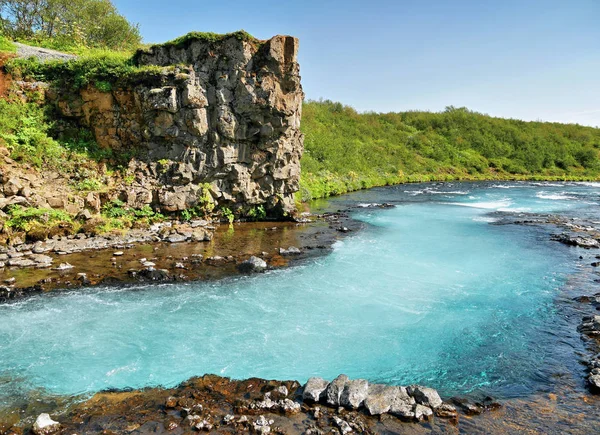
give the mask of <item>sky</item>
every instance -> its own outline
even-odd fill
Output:
[[[242,29],[263,40],[278,34],[294,35],[300,39],[299,59],[304,90],[308,99],[329,99],[349,105],[360,111],[384,112],[414,110],[439,111],[450,105],[506,118],[566,122],[600,127],[600,0],[310,0],[255,0],[251,1],[161,0],[112,0],[120,12],[133,22],[138,23],[145,42],[164,42],[194,30],[226,33]]]

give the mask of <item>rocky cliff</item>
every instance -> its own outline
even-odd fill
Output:
[[[273,215],[292,212],[294,208],[294,193],[299,189],[300,160],[303,149],[303,137],[299,129],[303,96],[297,59],[298,39],[287,36],[277,36],[267,41],[241,38],[234,34],[220,39],[189,37],[174,43],[155,46],[135,54],[137,64],[164,67],[138,81],[117,84],[108,90],[90,86],[74,93],[66,88],[48,91],[49,101],[57,107],[61,115],[91,129],[98,143],[103,147],[135,155],[128,167],[134,180],[117,193],[131,207],[150,205],[164,212],[175,212],[191,208],[208,199],[220,207],[227,207],[241,215],[260,205]]]

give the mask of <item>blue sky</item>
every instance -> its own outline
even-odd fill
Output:
[[[300,38],[300,63],[304,89],[309,99],[324,98],[342,102],[362,111],[370,110],[380,112],[418,109],[438,111],[449,105],[462,106],[496,116],[524,119],[569,122],[600,126],[600,0],[361,0],[297,0],[211,1],[197,0],[147,1],[113,0],[117,7],[129,20],[139,23],[145,42],[163,42],[194,30],[224,33],[244,29],[262,40],[277,34],[290,34]]]

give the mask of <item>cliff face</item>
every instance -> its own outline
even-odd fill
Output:
[[[137,82],[114,86],[108,93],[89,87],[74,94],[66,90],[57,90],[48,94],[62,116],[73,119],[92,130],[99,145],[124,153],[135,151],[136,158],[131,161],[129,168],[136,180],[124,189],[121,196],[131,206],[140,207],[149,203],[165,211],[179,211],[195,206],[207,188],[217,204],[242,212],[259,205],[274,213],[291,212],[294,208],[293,194],[299,189],[300,160],[303,149],[303,137],[299,130],[303,97],[297,59],[298,39],[287,36],[277,36],[265,42],[241,40],[233,36],[218,41],[191,39],[179,45],[156,46],[136,55],[138,64],[165,67],[162,71]]]

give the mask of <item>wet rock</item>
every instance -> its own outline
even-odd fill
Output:
[[[287,249],[281,248],[279,248],[279,251],[280,255],[284,256],[288,256],[299,255],[302,253],[300,249],[292,246]]]
[[[591,248],[600,248],[600,243],[596,239],[589,237],[574,236],[567,234],[562,234],[558,235],[554,235],[550,238],[553,240],[558,241],[564,244],[572,246],[576,246],[590,249]]]
[[[465,399],[455,398],[451,400],[467,415],[478,415],[482,413],[483,409],[479,406],[468,401]]]
[[[122,251],[117,251],[113,253],[113,256],[117,257],[125,255],[124,254],[124,252]]]
[[[184,242],[188,239],[187,238],[185,235],[177,234],[173,234],[169,236],[168,236],[166,240],[170,243],[179,243]]]
[[[316,403],[325,398],[325,392],[330,382],[318,377],[311,377],[307,382],[304,387],[304,389],[302,397],[304,401]]]
[[[342,374],[332,381],[327,387],[325,394],[325,399],[327,404],[331,406],[340,406],[340,398],[345,386],[349,379],[348,376]]]
[[[148,267],[150,268],[143,269],[139,271],[133,270],[128,271],[131,278],[137,278],[143,280],[160,282],[165,281],[171,281],[172,277],[170,276],[168,271],[164,269],[156,269],[153,267]]]
[[[344,388],[340,396],[339,404],[347,408],[356,409],[362,406],[367,397],[368,397],[369,385],[366,380],[359,379],[357,380],[349,380],[345,383]]]
[[[414,398],[418,404],[428,406],[434,409],[440,406],[443,402],[436,390],[430,388],[417,385],[413,385],[407,388],[408,394]]]
[[[62,263],[57,267],[52,270],[60,271],[64,271],[69,270],[74,268],[75,267],[68,263]]]
[[[592,392],[596,393],[600,392],[600,373],[595,374],[593,373],[588,376],[588,383]]]
[[[57,422],[51,419],[50,415],[46,413],[41,413],[37,418],[33,426],[33,431],[35,435],[49,435],[54,434],[60,431],[61,427],[60,423]]]
[[[456,407],[448,403],[443,403],[442,405],[435,410],[435,414],[440,417],[443,418],[456,418],[458,415],[456,408]]]
[[[263,260],[257,257],[253,256],[249,258],[251,259],[246,260],[238,265],[238,270],[243,273],[252,273],[264,271],[267,267],[267,263]]]
[[[41,254],[32,254],[29,258],[37,263],[37,267],[50,267],[53,262],[53,258],[49,256]]]
[[[600,316],[597,315],[593,316],[588,316],[584,317],[581,324],[578,329],[580,332],[589,336],[596,336],[600,334]]]

